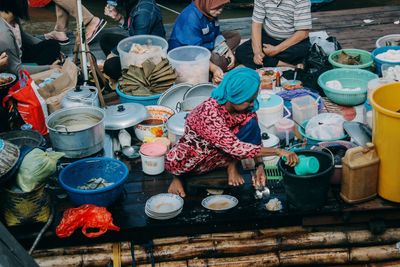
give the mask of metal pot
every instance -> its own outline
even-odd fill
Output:
[[[59,110],[51,114],[46,120],[46,125],[49,131],[49,136],[54,149],[65,153],[65,157],[70,158],[80,158],[89,156],[100,151],[103,147],[105,133],[104,120],[104,112],[102,109],[95,107],[73,107]]]
[[[187,98],[181,102],[177,104],[177,108],[176,109],[180,111],[190,111],[208,99],[210,97],[204,96],[196,96],[198,97],[193,97]]]
[[[82,106],[93,106],[98,107],[100,106],[98,96],[98,91],[96,87],[92,86],[81,86],[74,89],[69,90],[64,97],[61,102],[61,108],[68,108]]]
[[[183,136],[185,128],[186,117],[187,117],[189,113],[187,112],[181,112],[172,116],[167,122],[168,135],[168,139],[170,140],[172,145],[173,145]]]

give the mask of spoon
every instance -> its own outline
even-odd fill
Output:
[[[137,158],[140,156],[138,152],[138,147],[136,146],[126,146],[122,147],[122,154],[127,157],[132,159]]]
[[[258,199],[262,199],[263,197],[268,198],[270,195],[270,189],[268,187],[261,185],[256,185],[255,188],[255,198]],[[255,177],[255,173],[252,171],[251,170],[251,174],[253,178]]]

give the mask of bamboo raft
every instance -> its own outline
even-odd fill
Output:
[[[225,233],[205,234],[192,237],[182,236],[156,239],[152,240],[151,245],[138,245],[130,242],[110,243],[99,245],[41,250],[34,252],[33,256],[38,264],[43,267],[51,266],[55,267],[84,266],[106,266],[111,263],[115,266],[157,266],[161,267],[194,266],[202,267],[221,266],[292,266],[305,265],[400,266],[400,251],[396,243],[400,238],[400,228],[388,228],[383,234],[373,235],[370,231],[363,229],[349,229],[327,228],[321,229],[297,227],[282,227],[257,230]]]

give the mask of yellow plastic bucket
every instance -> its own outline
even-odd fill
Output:
[[[378,190],[378,194],[385,199],[396,202],[400,202],[400,118],[400,82],[383,85],[372,92],[370,101],[374,109],[373,114],[373,143],[375,144],[380,160]]]

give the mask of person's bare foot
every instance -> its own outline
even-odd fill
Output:
[[[175,177],[174,177],[168,189],[168,193],[170,193],[178,195],[182,197],[185,197],[186,195],[184,190],[183,185],[180,179]]]
[[[89,39],[93,34],[96,30],[98,23],[99,25],[100,20],[101,19],[97,17],[93,17],[93,18],[86,26],[86,39]]]
[[[236,162],[228,165],[227,169],[228,177],[228,184],[234,186],[239,186],[245,183],[243,178],[238,171],[236,166]]]

